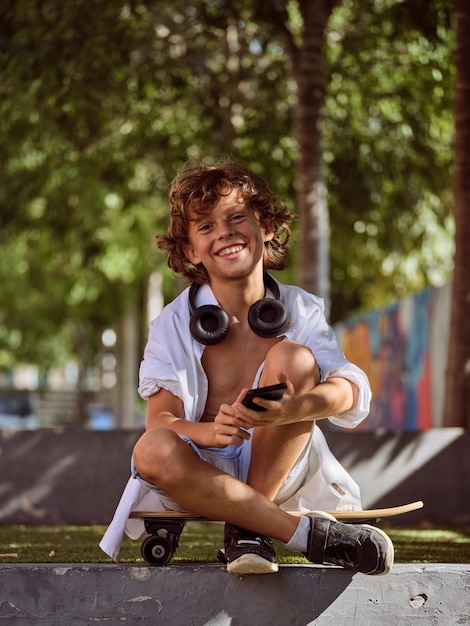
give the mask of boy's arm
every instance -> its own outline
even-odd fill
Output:
[[[168,428],[182,435],[189,437],[199,446],[206,447],[208,439],[210,436],[211,424],[206,422],[200,423],[191,422],[184,419],[184,408],[182,400],[178,398],[168,390],[161,389],[156,393],[148,398],[148,404],[146,426],[146,430],[154,429],[159,427]]]
[[[303,395],[299,396],[299,414],[301,421],[309,421],[312,419],[321,419],[349,412],[355,408],[358,400],[359,390],[356,384],[345,378],[339,377],[333,377],[326,380],[322,383],[316,386],[309,392]]]
[[[313,421],[328,418],[332,415],[345,413],[354,409],[358,399],[359,390],[357,386],[348,379],[340,377],[333,377],[315,386],[310,390],[299,394],[295,393],[292,383],[284,377],[287,388],[281,399],[272,401],[264,400],[256,400],[257,403],[266,408],[266,412],[260,412],[247,409],[238,403],[236,407],[238,415],[238,423],[247,428],[268,425],[282,425],[305,421]]]
[[[240,444],[243,439],[249,439],[249,434],[242,431],[235,423],[236,414],[229,405],[222,405],[214,421],[192,422],[184,419],[184,408],[183,401],[167,390],[161,388],[158,392],[149,397],[147,415],[146,430],[160,427],[167,428],[191,439],[200,448],[213,447],[222,448],[232,444]]]

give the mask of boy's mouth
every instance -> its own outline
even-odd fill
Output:
[[[245,247],[243,244],[236,244],[238,245],[233,245],[222,249],[217,252],[217,256],[222,257],[224,257],[232,255],[242,251]]]

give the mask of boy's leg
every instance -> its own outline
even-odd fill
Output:
[[[269,499],[273,499],[293,466],[307,444],[314,426],[313,422],[299,422],[297,423],[274,427],[265,426],[254,429],[252,441],[252,450],[249,473],[247,482],[257,491],[266,495]],[[278,383],[279,372],[283,372],[293,384],[296,392],[300,393],[314,387],[320,380],[320,373],[315,359],[309,348],[291,341],[284,340],[273,347],[268,353],[260,380],[260,386]]]
[[[246,484],[199,458],[192,448],[174,432],[168,429],[160,428],[146,431],[134,448],[134,462],[140,476],[146,481],[159,487],[173,500],[187,510],[209,518],[229,522],[252,531],[271,537],[275,537],[285,542],[289,540],[297,527],[298,519],[283,511],[269,499]]]
[[[299,520],[287,514],[271,501],[251,487],[199,457],[194,449],[174,432],[169,429],[158,428],[146,432],[134,448],[134,463],[139,474],[146,482],[156,485],[172,500],[185,509],[209,518],[226,522],[224,541],[227,570],[236,573],[270,573],[278,570],[271,537],[276,537],[286,541],[294,534]]]
[[[254,430],[253,451],[248,480],[249,484],[245,484],[199,458],[192,448],[174,432],[168,429],[155,429],[146,432],[135,446],[134,459],[140,475],[149,483],[157,485],[184,508],[209,518],[228,522],[241,528],[288,543],[299,528],[307,526],[304,547],[299,544],[296,548],[314,562],[327,562],[370,574],[388,573],[393,561],[393,545],[383,532],[369,527],[356,527],[325,518],[324,513],[303,518],[300,525],[298,517],[288,514],[273,503],[272,499],[306,444],[310,435],[311,424],[307,423],[308,429],[303,424],[277,428],[263,427]],[[268,355],[260,383],[264,385],[276,382],[278,373],[283,370],[298,390],[319,382],[319,373],[310,350],[286,340],[273,347]]]
[[[251,486],[259,493],[273,500],[287,476],[310,439],[313,422],[300,422],[283,426],[266,426],[255,428],[252,435],[251,456],[247,482]],[[292,383],[296,391],[301,392],[311,388],[317,384],[320,378],[319,371],[312,353],[307,347],[291,341],[285,340],[276,344],[267,354],[259,385],[263,386],[277,383],[282,371]],[[225,554],[229,571],[240,573],[277,571],[276,556],[270,537],[277,537],[273,535],[253,537],[242,528],[237,528],[230,524],[226,524],[225,535]],[[307,532],[303,538],[307,541]]]
[[[287,543],[299,526],[299,519],[305,520],[309,526],[304,548],[297,548],[314,562],[327,562],[369,574],[387,573],[393,561],[393,545],[383,532],[369,527],[356,527],[327,519],[323,521],[324,514],[300,518],[286,513],[268,498],[247,485],[200,459],[190,446],[170,429],[154,429],[146,432],[135,446],[134,459],[140,475],[148,482],[159,486],[174,500],[186,509],[212,519],[217,519]]]
[[[383,531],[366,525],[349,525],[338,522],[330,515],[319,512],[299,519],[295,534],[291,539],[310,561],[317,563],[329,563],[368,574],[387,574],[393,563],[393,544]],[[293,466],[307,444],[314,426],[313,422],[301,422],[279,427],[262,427],[254,429],[250,466],[247,483],[272,501]],[[300,392],[310,389],[320,382],[320,373],[314,357],[308,348],[290,341],[284,341],[275,345],[268,354],[260,381],[260,386],[278,383],[278,374],[282,371],[293,384],[296,391]]]

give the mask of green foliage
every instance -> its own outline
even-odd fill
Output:
[[[113,0],[63,2],[59,0],[5,0],[0,18],[0,114],[2,121],[0,188],[0,281],[0,368],[22,360],[40,363],[45,368],[74,352],[84,365],[93,362],[102,328],[115,325],[130,300],[143,301],[147,276],[156,267],[165,273],[165,297],[173,297],[174,283],[154,242],[154,234],[166,229],[166,188],[184,160],[229,153],[266,177],[293,209],[297,151],[295,131],[296,90],[281,32],[287,28],[295,42],[303,31],[297,2],[258,3],[193,0],[121,3]],[[345,0],[336,10],[328,30],[326,50],[330,75],[323,126],[331,221],[332,290],[334,319],[429,283],[436,284],[449,276],[452,232],[450,178],[452,121],[453,35],[448,1]],[[291,266],[283,276],[294,281],[295,249]]]
[[[344,1],[329,24],[327,53],[330,64],[330,78],[325,107],[325,160],[327,165],[332,231],[331,247],[333,308],[337,320],[355,309],[376,306],[429,285],[440,286],[449,279],[452,270],[453,232],[451,180],[453,124],[452,106],[454,71],[451,56],[454,45],[454,31],[449,17],[450,3],[444,0],[430,3],[370,0],[363,2]]]
[[[79,354],[86,363],[92,361],[101,329],[116,322],[130,298],[139,298],[152,265],[162,262],[162,257],[152,252],[154,233],[165,228],[167,183],[184,160],[229,151],[260,172],[266,154],[272,154],[271,177],[292,184],[283,172],[292,165],[294,145],[288,120],[293,111],[288,102],[281,103],[274,117],[270,111],[274,86],[287,82],[281,51],[262,36],[253,22],[238,24],[235,17],[203,2],[190,6],[186,2],[122,5],[112,0],[65,2],[18,1],[5,5],[0,29],[2,80],[0,88],[0,108],[4,129],[0,155],[6,165],[1,174],[0,196],[2,252],[12,261],[0,271],[5,288],[0,298],[0,367],[26,359],[48,366],[74,347],[77,326],[86,338],[90,349]],[[21,297],[13,300],[8,292],[21,287]],[[273,144],[266,128],[278,135],[277,146]]]

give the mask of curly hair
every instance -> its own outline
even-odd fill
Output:
[[[272,228],[274,233],[273,239],[265,243],[263,262],[265,270],[273,269],[280,270],[285,268],[288,251],[287,247],[291,234],[290,223],[293,216],[288,210],[284,202],[278,200],[265,181],[245,167],[230,160],[212,166],[201,162],[188,162],[174,178],[169,189],[170,221],[167,235],[157,235],[157,244],[160,249],[166,250],[168,266],[176,273],[184,276],[192,282],[201,284],[210,281],[206,269],[202,264],[195,266],[189,261],[184,252],[184,246],[188,244],[189,223],[193,218],[194,214],[201,215],[209,213],[222,197],[230,194],[235,188],[247,205],[252,208],[264,228]]]

